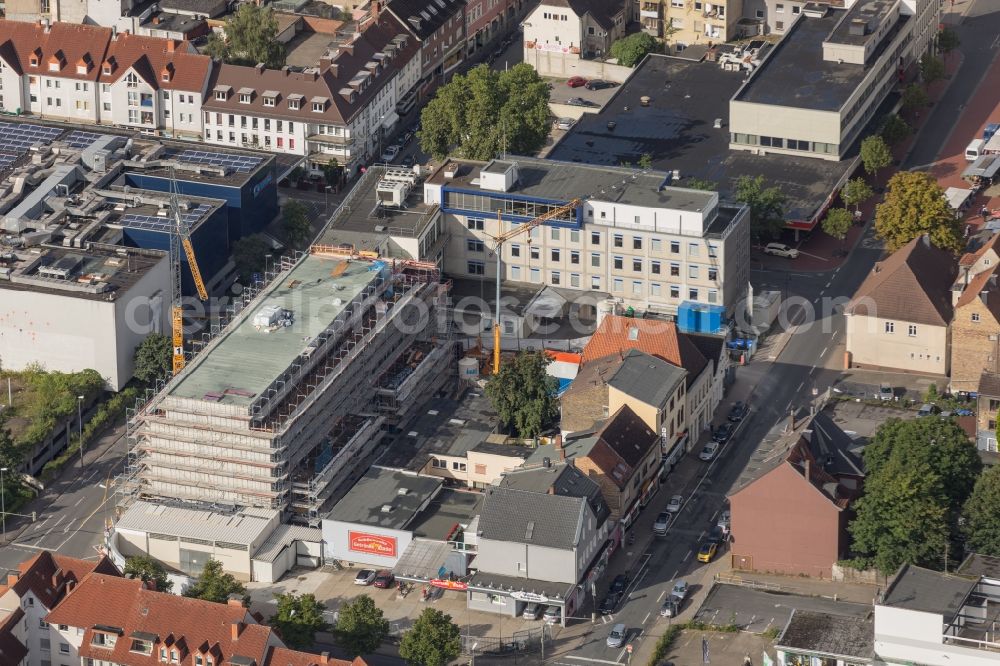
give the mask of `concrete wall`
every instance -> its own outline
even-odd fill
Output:
[[[851,354],[851,367],[886,368],[926,374],[948,375],[949,333],[946,326],[917,325],[917,335],[911,337],[908,330],[909,324],[904,321],[892,321],[894,331],[888,334],[885,327],[888,320],[876,317],[849,315],[847,321],[846,349]]]
[[[893,664],[918,663],[924,666],[951,666],[958,664],[965,666],[990,666],[996,664],[996,652],[943,643],[943,618],[940,614],[876,605],[874,616],[874,650],[883,662]]]
[[[530,48],[526,45],[524,51],[524,62],[532,65],[538,72],[540,76],[567,79],[573,76],[581,76],[585,78],[598,78],[619,82],[623,82],[633,73],[633,69],[611,62],[600,60],[583,59],[577,54],[545,50],[541,48]]]
[[[126,558],[139,555],[146,555],[174,569],[183,570],[181,566],[181,550],[202,552],[206,560],[210,557],[221,562],[224,570],[240,580],[247,581],[252,579],[252,569],[250,555],[252,549],[249,545],[245,551],[218,547],[213,543],[195,543],[176,538],[172,539],[152,538],[149,533],[131,530],[116,530],[118,551]],[[198,572],[188,572],[196,576]],[[212,535],[208,535],[207,542]]]
[[[842,556],[845,545],[841,532],[841,512],[817,489],[805,481],[804,477],[787,463],[781,465],[730,497],[732,516],[732,555],[734,568],[758,571],[826,577],[831,576],[831,567]]]
[[[323,519],[322,524],[323,539],[325,546],[324,556],[327,560],[334,559],[357,564],[390,569],[395,565],[412,540],[412,533],[408,531],[376,527],[328,519]],[[395,555],[381,555],[350,548],[349,533],[369,535],[385,538],[394,544]]]

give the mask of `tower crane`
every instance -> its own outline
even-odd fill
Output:
[[[539,226],[545,222],[575,209],[581,203],[581,199],[574,199],[567,203],[552,209],[536,217],[530,221],[519,225],[505,232],[502,231],[503,225],[502,212],[497,210],[498,235],[490,237],[494,243],[493,248],[496,258],[496,282],[495,307],[493,327],[493,374],[498,373],[500,368],[500,340],[501,336],[500,321],[501,265],[501,259],[502,247],[506,242]]]
[[[172,168],[170,183],[170,205],[174,228],[170,236],[170,253],[172,289],[171,314],[172,328],[172,368],[174,376],[184,368],[186,362],[184,354],[184,331],[182,293],[182,272],[181,251],[186,257],[199,299],[204,302],[208,300],[208,296],[191,240],[190,229],[180,212],[175,175]]]

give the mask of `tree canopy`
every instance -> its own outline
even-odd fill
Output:
[[[857,210],[860,205],[872,197],[874,193],[868,182],[859,176],[847,182],[841,192],[841,198],[845,205],[852,206]]]
[[[284,203],[282,214],[282,229],[288,243],[295,247],[300,247],[310,240],[312,233],[311,226],[306,207],[300,202],[296,200],[289,200]]]
[[[944,192],[932,176],[924,172],[902,171],[893,175],[889,181],[884,199],[876,208],[875,227],[877,235],[885,241],[888,250],[895,251],[913,239],[926,234],[936,247],[957,252],[963,247],[962,223],[944,196]]]
[[[865,138],[862,142],[860,148],[860,154],[865,171],[870,175],[891,164],[892,162],[892,154],[886,141],[881,135],[872,135]]]
[[[327,607],[316,599],[314,594],[308,593],[297,596],[291,593],[275,595],[277,606],[277,613],[269,619],[269,624],[277,629],[285,643],[290,647],[297,649],[309,647],[315,643],[315,633],[327,630],[329,624],[324,620],[323,611]]]
[[[245,586],[229,573],[225,573],[220,561],[210,558],[206,563],[200,577],[188,589],[184,591],[183,596],[219,603],[226,603],[231,595],[237,595],[242,597],[246,605],[250,602]]]
[[[923,108],[930,102],[927,94],[923,87],[915,83],[911,83],[904,90],[902,97],[902,108],[908,111],[914,111]]]
[[[843,208],[833,208],[828,211],[821,224],[823,232],[838,240],[844,240],[853,223],[853,216],[849,211]]]
[[[1000,466],[990,466],[979,477],[963,509],[964,525],[964,533],[967,539],[966,544],[967,551],[995,557],[1000,556]]]
[[[660,46],[656,38],[646,32],[638,32],[617,40],[611,44],[610,53],[613,58],[617,59],[620,64],[626,67],[635,67],[649,53],[659,51]]]
[[[272,252],[271,247],[261,234],[254,234],[242,238],[234,242],[232,248],[232,257],[237,272],[242,282],[249,282],[253,273],[258,273],[264,271],[266,267],[266,256]]]
[[[152,384],[158,379],[165,377],[172,371],[172,341],[167,335],[153,333],[147,336],[136,349],[134,355],[134,377],[144,384]]]
[[[683,187],[707,191],[716,191],[718,188],[718,182],[697,178],[692,178],[683,183]]]
[[[388,620],[384,616],[383,612],[368,595],[361,595],[340,607],[334,632],[338,644],[353,655],[362,655],[374,653],[388,635],[390,629]]]
[[[136,556],[127,558],[122,571],[124,575],[138,578],[147,583],[152,582],[158,592],[170,592],[174,584],[168,578],[167,573],[162,564],[148,556]]]
[[[945,77],[945,66],[942,60],[931,53],[927,52],[922,55],[920,59],[920,68],[921,76],[925,84],[929,85]]]
[[[946,55],[961,45],[961,41],[954,29],[948,27],[944,27],[937,33],[937,45],[939,50]]]
[[[739,201],[748,205],[751,225],[751,233],[758,238],[767,239],[776,237],[785,226],[784,214],[785,210],[786,198],[778,186],[764,187],[764,176],[751,177],[743,174],[737,181],[735,191],[735,198]]]
[[[536,436],[552,423],[558,414],[558,405],[556,397],[557,381],[545,372],[550,360],[544,352],[529,350],[520,352],[502,364],[499,373],[492,376],[487,383],[485,391],[503,424],[524,439]]]
[[[521,63],[506,71],[499,72],[481,64],[464,75],[456,75],[451,82],[440,88],[421,113],[421,129],[418,134],[422,150],[440,160],[450,153],[468,159],[489,160],[504,151],[516,154],[529,155],[537,152],[545,143],[549,130],[549,89],[530,65]]]
[[[277,20],[271,7],[263,7],[255,3],[244,3],[226,20],[223,38],[213,32],[205,48],[208,55],[231,64],[247,65],[251,66],[262,63],[269,68],[279,68],[284,65],[286,55],[284,46],[276,40],[278,29]]]
[[[899,144],[910,135],[912,129],[898,114],[891,114],[886,119],[882,126],[880,134],[886,143],[891,146]]]
[[[457,658],[461,652],[461,636],[459,627],[452,622],[451,616],[433,608],[426,608],[420,615],[410,630],[404,634],[399,647],[399,655],[410,664],[418,666],[445,666]]]

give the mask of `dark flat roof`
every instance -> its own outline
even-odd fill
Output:
[[[823,111],[838,111],[859,86],[868,71],[868,66],[824,60],[822,42],[836,28],[849,22],[842,21],[850,12],[832,8],[826,16],[819,18],[802,15],[754,73],[748,83],[739,93],[735,100],[750,103],[802,108]],[[876,62],[882,51],[894,38],[908,17],[900,17],[895,27],[886,34],[880,45],[869,58],[869,63]]]
[[[791,617],[776,645],[783,647],[850,658],[869,660],[873,656],[874,642],[873,620],[871,614],[864,617],[853,617],[822,612],[794,609]]]
[[[945,623],[950,622],[960,610],[968,597],[978,584],[978,579],[938,572],[911,565],[904,565],[884,595],[881,605],[925,612],[942,614]]]
[[[394,529],[404,529],[419,516],[424,504],[439,491],[442,485],[441,479],[417,475],[373,465],[326,516],[326,519]]]
[[[812,158],[781,155],[755,155],[747,151],[730,151],[729,146],[729,101],[742,84],[744,73],[724,71],[717,63],[691,61],[665,56],[650,56],[638,69],[599,114],[585,114],[548,156],[560,160],[612,166],[625,162],[637,163],[643,154],[652,155],[654,168],[666,171],[679,170],[680,179],[672,184],[682,187],[693,178],[718,182],[721,200],[731,200],[736,181],[742,175],[763,176],[767,185],[778,185],[788,199],[786,217],[791,220],[808,222],[813,219],[851,166],[853,154],[840,162]],[[649,96],[652,100],[647,108],[640,105],[641,96]],[[716,118],[723,120],[720,130],[713,127]],[[606,127],[611,120],[617,124],[613,131]]]
[[[896,4],[894,0],[865,0],[856,3],[845,12],[838,14],[841,18],[835,27],[828,35],[827,41],[843,44],[858,45],[864,44],[875,37],[875,33],[852,34],[850,27],[853,20],[859,19],[867,22],[876,18],[880,21]]]
[[[415,536],[442,541],[447,539],[452,533],[456,525],[462,524],[467,525],[479,512],[483,497],[483,493],[446,489],[442,489],[428,505],[425,509],[416,516],[409,526]]]

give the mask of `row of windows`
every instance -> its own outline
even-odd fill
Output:
[[[255,116],[249,116],[250,120],[248,124],[248,116],[239,116],[240,120],[239,125],[241,129],[251,129],[256,130],[262,126],[265,131],[271,131],[272,124],[271,119],[267,118],[260,119]],[[225,115],[228,127],[235,128],[237,116],[233,114],[224,114],[216,112],[214,113],[216,125],[224,125],[223,117]],[[287,126],[287,132],[292,133],[295,131],[295,123],[292,121],[275,120],[274,125],[275,132],[283,132]],[[204,120],[206,124],[212,124],[212,113],[207,111],[204,114]],[[324,128],[327,126],[320,126]]]
[[[884,329],[885,333],[890,334],[895,333],[895,322],[888,321],[884,323]],[[917,326],[911,323],[908,327],[908,337],[917,337]]]
[[[467,240],[467,251],[475,253],[485,253],[485,246],[482,240]],[[701,266],[694,264],[688,264],[688,279],[701,279]],[[651,274],[656,275],[663,274],[661,261],[656,260],[649,260],[649,270]],[[630,263],[633,272],[644,272],[644,260],[639,258],[631,258]],[[670,277],[681,277],[681,263],[671,262],[668,266]],[[625,270],[626,259],[621,256],[613,256],[612,261],[614,270]],[[581,265],[581,253],[577,251],[569,251],[569,264],[574,265]],[[590,260],[590,266],[598,269],[601,265],[602,253],[591,253]],[[562,259],[562,249],[554,248],[549,251],[551,261],[559,263]],[[540,260],[541,252],[538,247],[529,246],[529,256],[531,260]],[[714,267],[707,267],[707,280],[718,281],[718,269]],[[520,245],[514,244],[511,248],[511,258],[518,258],[522,257]]]
[[[761,136],[743,133],[732,133],[731,138],[733,143],[745,145],[757,145],[768,147],[825,154],[835,154],[838,147],[837,144],[833,144],[821,142],[815,142],[779,137]]]
[[[240,138],[240,144],[247,146],[255,146],[259,144],[258,138],[255,134],[249,136],[245,133],[241,133]],[[276,137],[274,144],[276,148],[281,149],[285,147],[286,141],[284,137]],[[272,139],[270,135],[264,135],[263,147],[268,148],[272,147]],[[228,143],[235,144],[237,140],[235,131],[230,131],[227,136]],[[220,142],[226,141],[222,130],[216,130],[215,135],[216,140]],[[295,149],[295,138],[287,138],[287,146],[290,151]],[[212,133],[210,129],[205,129],[205,136],[206,141],[212,141]]]

